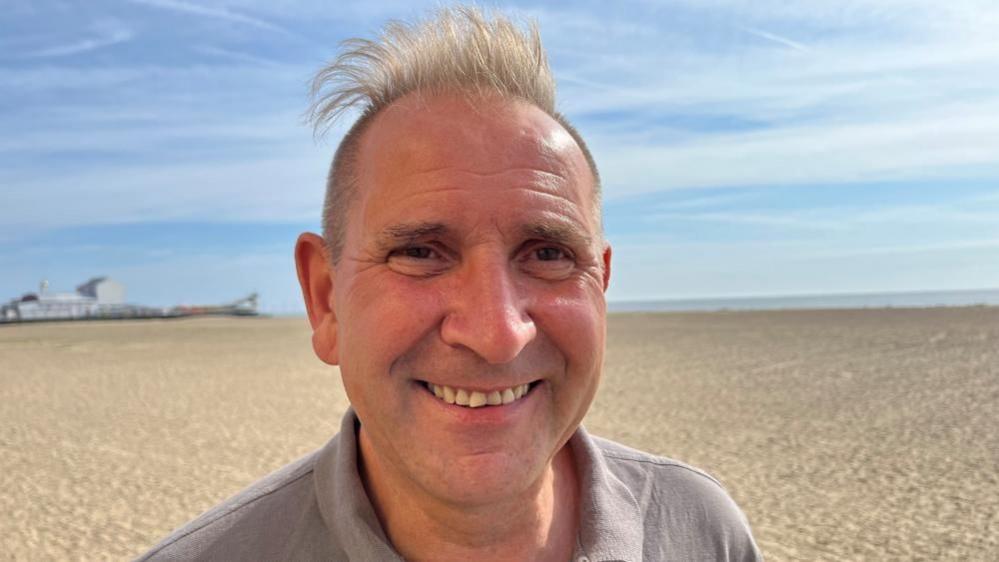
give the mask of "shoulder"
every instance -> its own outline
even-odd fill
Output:
[[[315,452],[282,468],[258,481],[175,531],[138,559],[144,561],[189,560],[268,559],[287,559],[287,549],[312,527],[322,523],[314,493],[313,470],[319,452]]]
[[[702,470],[682,462],[665,457],[653,455],[598,436],[590,436],[603,458],[611,465],[621,469],[654,475],[676,477],[693,480],[699,482],[703,481],[711,483],[715,486],[722,486],[717,480]]]
[[[592,436],[594,443],[611,472],[626,482],[632,490],[636,488],[649,492],[667,492],[677,497],[692,494],[706,494],[710,496],[721,494],[728,497],[719,481],[704,471],[685,463],[668,458],[654,455],[603,438]]]
[[[682,462],[650,454],[598,437],[592,438],[610,472],[628,488],[640,512],[644,529],[644,558],[654,560],[676,559],[689,560],[729,560],[750,561],[762,559],[754,540],[746,517],[719,481],[704,471]]]

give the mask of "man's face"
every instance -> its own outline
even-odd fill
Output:
[[[594,181],[580,149],[565,130],[542,111],[526,103],[491,99],[471,105],[461,97],[439,96],[421,100],[410,95],[382,111],[362,138],[357,163],[357,193],[349,212],[342,256],[333,273],[333,309],[336,335],[328,359],[339,364],[348,396],[361,421],[361,449],[364,463],[403,478],[422,491],[452,503],[484,503],[529,489],[572,434],[593,400],[601,372],[605,335],[605,291],[610,252],[604,244],[594,207]],[[476,401],[475,392],[509,403],[475,408],[452,404],[445,386]]]

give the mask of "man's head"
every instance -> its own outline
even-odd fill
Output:
[[[338,151],[331,184],[349,194],[327,196],[326,227],[336,252],[333,258],[321,238],[303,234],[296,249],[299,276],[314,332],[313,345],[320,359],[339,365],[347,394],[362,424],[359,439],[364,471],[369,480],[389,481],[445,503],[480,506],[525,492],[536,484],[577,427],[593,399],[600,378],[605,336],[605,291],[609,277],[610,251],[601,234],[596,172],[577,135],[549,107],[539,107],[533,99],[491,87],[481,74],[449,66],[456,59],[474,58],[497,73],[551,82],[536,33],[526,38],[504,21],[490,22],[462,10],[408,31],[406,55],[416,61],[448,53],[421,50],[423,44],[438,45],[424,34],[451,36],[448,48],[477,50],[437,61],[442,74],[457,72],[468,84],[443,86],[406,66],[385,68],[420,85],[384,102],[375,99]],[[535,52],[510,60],[490,51],[496,33],[516,35],[517,47]],[[507,65],[526,61],[530,69],[510,69]]]

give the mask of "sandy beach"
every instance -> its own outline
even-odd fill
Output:
[[[997,560],[999,549],[999,308],[966,308],[642,314],[616,314],[610,319],[605,379],[585,424],[593,433],[700,466],[720,479],[744,509],[767,560]],[[169,321],[57,323],[0,327],[0,558],[15,560],[87,560],[131,558],[186,521],[260,477],[322,445],[332,435],[347,404],[336,369],[325,366],[312,356],[307,323],[303,318],[204,318]]]

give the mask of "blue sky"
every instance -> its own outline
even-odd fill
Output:
[[[637,0],[617,2],[484,3],[537,19],[559,83],[559,108],[578,125],[594,151],[604,179],[607,234],[616,251],[610,300],[999,288],[999,41],[999,8],[991,1],[854,0],[834,1]],[[56,289],[68,289],[94,275],[111,275],[126,284],[130,302],[155,305],[228,301],[257,290],[265,312],[301,311],[292,258],[293,240],[301,230],[317,230],[325,171],[345,122],[318,143],[300,117],[307,104],[306,81],[346,37],[371,36],[387,18],[411,18],[438,4],[429,2],[106,0],[82,2],[6,0],[0,21],[0,301],[33,289],[43,277]]]

